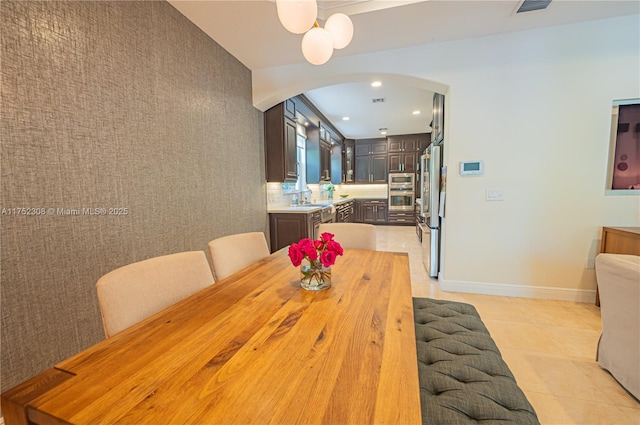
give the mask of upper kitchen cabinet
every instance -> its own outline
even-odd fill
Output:
[[[363,139],[356,141],[355,146],[355,179],[356,183],[387,183],[388,170],[387,139]]]
[[[355,161],[355,140],[351,139],[345,139],[343,147],[343,183],[354,183]]]
[[[343,163],[343,150],[342,145],[338,143],[333,143],[331,149],[331,184],[337,185],[343,183],[343,173],[342,169]]]
[[[389,136],[387,137],[388,143],[388,153],[399,152],[416,152],[419,148],[418,134],[414,135],[405,135]]]
[[[328,183],[340,184],[342,179],[342,143],[344,139],[319,110],[303,95],[295,96],[297,116],[305,117],[306,131],[307,135],[306,148],[306,179],[309,184]]]
[[[387,154],[387,138],[377,138],[375,139],[360,139],[356,141],[355,148],[355,156],[361,156],[379,154]]]
[[[443,94],[434,93],[433,104],[433,117],[431,138],[432,142],[438,143],[442,141],[444,137],[444,103],[445,99]]]
[[[428,133],[421,133],[417,134],[412,134],[388,136],[389,164],[389,173],[407,172],[412,173],[418,171],[418,164],[421,150],[424,150],[428,144],[430,136]]]
[[[295,103],[290,100],[288,100],[271,108],[264,113],[265,141],[266,179],[270,182],[285,182],[296,181],[298,177],[298,171],[296,137],[296,123],[294,120],[296,109]]]
[[[331,164],[332,148],[330,142],[325,141],[321,140],[320,143],[320,172],[321,170],[320,179],[323,182],[327,182],[331,180]]]

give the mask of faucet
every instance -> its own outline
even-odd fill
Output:
[[[308,194],[305,200],[306,203],[311,203],[312,193],[312,191],[307,185],[305,193],[306,191]]]

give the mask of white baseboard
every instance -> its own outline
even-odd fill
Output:
[[[596,290],[569,289],[565,288],[547,287],[542,287],[508,284],[491,283],[467,281],[461,281],[445,280],[440,276],[438,282],[441,290],[449,292],[460,292],[478,294],[530,298],[547,299],[587,303],[595,303]]]

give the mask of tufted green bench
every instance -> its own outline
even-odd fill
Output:
[[[535,411],[518,385],[474,307],[468,304],[414,297],[413,301],[423,425],[464,424],[515,424],[519,425],[540,424]]]

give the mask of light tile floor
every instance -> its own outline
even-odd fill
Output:
[[[476,307],[517,381],[537,413],[542,425],[579,425],[596,424],[613,425],[640,424],[640,404],[620,386],[610,374],[599,367],[595,360],[597,343],[601,330],[600,310],[597,306],[581,303],[446,292],[440,290],[437,281],[429,278],[421,262],[421,246],[412,226],[377,226],[377,246],[379,250],[405,252],[409,253],[413,296],[452,300],[471,304]]]

